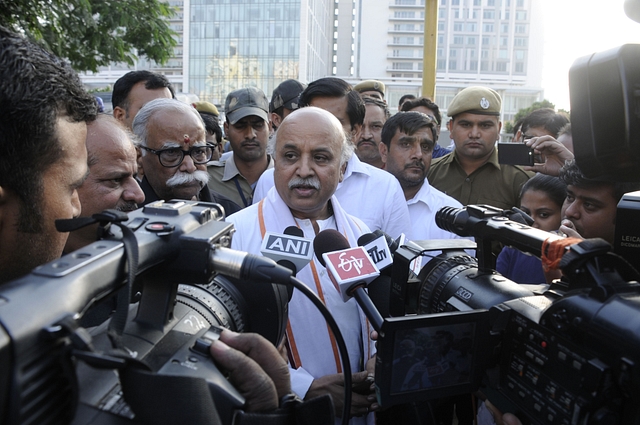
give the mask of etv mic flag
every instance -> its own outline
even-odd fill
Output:
[[[368,284],[381,274],[369,256],[366,250],[362,246],[322,254],[326,263],[326,267],[333,283],[339,286],[342,297],[345,302],[350,298],[349,291],[355,284]]]

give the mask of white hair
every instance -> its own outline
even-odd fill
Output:
[[[182,112],[187,114],[192,113],[204,127],[204,123],[200,115],[195,108],[187,104],[176,99],[158,98],[147,103],[142,107],[134,118],[132,126],[133,132],[137,139],[137,144],[144,146],[148,146],[147,142],[149,129],[148,124],[152,116],[159,111],[163,111]],[[143,148],[142,155],[144,156],[146,152]]]

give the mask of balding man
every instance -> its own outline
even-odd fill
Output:
[[[232,248],[260,255],[260,247],[266,231],[281,233],[289,226],[298,226],[309,240],[325,229],[335,229],[346,236],[351,246],[357,246],[358,237],[370,230],[364,223],[343,210],[334,193],[343,176],[344,166],[352,154],[354,146],[348,142],[340,122],[330,112],[314,107],[308,107],[294,111],[284,119],[276,135],[274,176],[275,186],[271,188],[264,199],[227,219],[237,228],[232,241]],[[289,304],[288,351],[290,362],[293,392],[306,399],[327,393],[333,396],[337,416],[342,415],[344,390],[339,357],[334,349],[336,343],[332,334],[328,332],[324,319],[310,301],[296,290]],[[312,262],[297,272],[297,276],[321,297],[339,325],[347,344],[354,382],[363,382],[368,375],[361,367],[373,356],[375,348],[369,337],[370,328],[363,313],[353,299],[345,303],[336,287],[332,284],[325,268],[315,257]],[[353,393],[350,411],[353,416],[365,415],[373,406],[366,395]],[[353,423],[365,423],[365,417],[351,419]]]
[[[128,132],[122,124],[112,116],[100,114],[95,122],[88,123],[87,128],[86,145],[88,157],[89,174],[78,190],[83,215],[88,217],[107,209],[115,209],[126,212],[135,210],[144,200],[144,194],[135,178],[137,169],[136,158],[136,151]],[[72,252],[97,240],[96,224],[71,232],[65,247],[65,252]]]

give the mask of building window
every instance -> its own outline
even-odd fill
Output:
[[[521,24],[517,25],[515,25],[515,33],[524,34],[527,32],[527,25]]]
[[[443,22],[438,22],[438,31],[444,31],[445,29],[445,23]]]
[[[462,31],[463,29],[463,23],[459,22],[454,22],[454,31]]]
[[[524,73],[524,63],[522,62],[516,62],[514,71],[517,73]]]
[[[470,45],[475,45],[476,43],[476,37],[468,37],[467,40],[467,44]]]
[[[494,26],[493,24],[489,24],[485,23],[483,26],[483,31],[486,32],[493,32],[494,30]]]
[[[460,4],[460,0],[452,0],[452,6],[458,6]]]
[[[487,0],[487,6],[495,6],[495,0]]]
[[[507,62],[497,62],[496,65],[496,72],[506,72],[507,70]]]
[[[468,70],[471,71],[477,71],[478,67],[478,61],[474,60],[473,60],[469,62],[469,65]]]
[[[483,71],[489,71],[489,62],[487,61],[482,61],[480,70]]]
[[[413,68],[413,64],[409,62],[408,63],[404,62],[393,62],[392,65],[392,69],[401,70],[412,70]]]
[[[473,0],[473,5],[476,6],[481,6],[481,0]]]
[[[526,47],[528,44],[528,38],[524,37],[515,37],[514,40],[514,45],[520,47]]]
[[[508,57],[508,50],[506,49],[501,49],[500,48],[498,57],[501,59],[507,59]]]
[[[521,20],[526,20],[527,15],[526,11],[516,11],[516,20],[523,21]]]
[[[453,44],[457,44],[462,45],[463,43],[464,37],[460,36],[454,36],[453,39]]]
[[[495,11],[493,10],[484,10],[483,13],[483,19],[495,19]]]
[[[415,18],[415,12],[403,11],[397,11],[394,13],[394,17],[397,18]]]
[[[500,37],[500,45],[503,46],[508,46],[508,37]]]
[[[515,49],[514,54],[515,59],[520,60],[524,60],[525,56],[525,51],[523,50],[516,50]]]
[[[476,23],[466,23],[466,31],[471,32],[475,32],[476,30]]]
[[[449,52],[449,56],[451,57],[455,57],[457,54],[457,50],[455,49],[450,49]]]
[[[437,62],[437,70],[439,70],[444,71],[445,69],[446,64],[446,60],[444,59],[438,59]]]
[[[457,66],[457,62],[455,60],[453,61],[449,61],[449,68],[448,66],[449,71],[456,70]]]
[[[517,7],[524,7],[524,0],[517,0]]]
[[[508,33],[509,31],[508,29],[509,25],[507,24],[501,24],[501,32],[504,33]]]

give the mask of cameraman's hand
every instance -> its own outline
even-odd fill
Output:
[[[522,422],[514,415],[510,413],[506,413],[504,414],[492,404],[491,404],[489,400],[485,400],[484,404],[491,413],[496,424],[497,425],[522,425]]]
[[[279,398],[291,392],[291,387],[288,366],[274,346],[260,335],[251,333],[241,334],[225,329],[220,335],[220,339],[211,345],[210,352],[213,358],[228,371],[230,381],[246,399],[246,411],[264,411],[273,410],[279,407]]]
[[[570,237],[584,239],[578,232],[573,223],[573,222],[566,218],[561,221],[561,225],[559,229],[559,233],[565,235],[566,237]]]
[[[539,137],[535,137],[525,141],[525,144],[544,156],[545,160],[544,163],[523,167],[525,170],[537,172],[553,176],[558,176],[560,168],[565,165],[565,161],[573,159],[574,157],[573,153],[569,150],[561,143],[551,136],[546,135]]]
[[[336,417],[341,417],[344,407],[344,379],[343,374],[333,374],[314,379],[310,387],[305,396],[305,400],[326,394],[330,394],[332,398],[335,410]],[[351,405],[350,410],[350,416],[362,416],[372,411],[377,410],[378,407],[374,393],[366,395],[356,393],[352,391]],[[352,381],[353,385],[364,382],[369,374],[366,370],[352,374]]]

